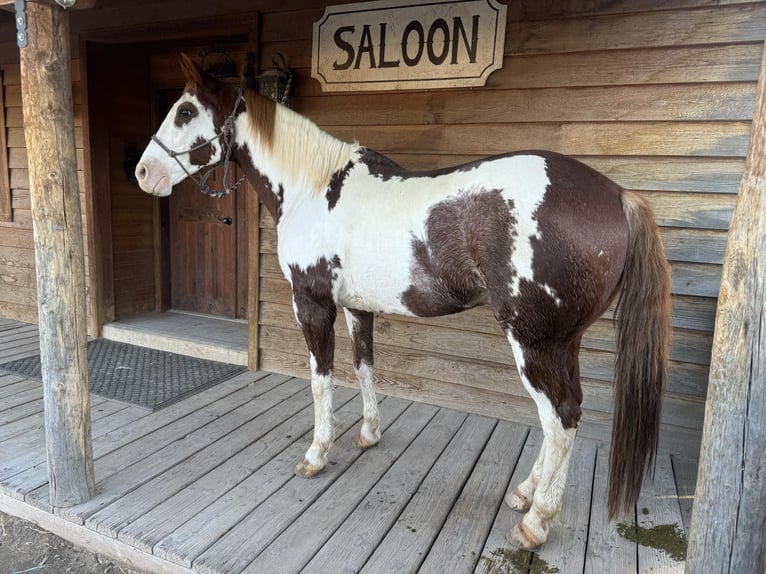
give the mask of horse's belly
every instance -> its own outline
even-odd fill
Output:
[[[344,271],[339,277],[336,294],[338,304],[343,307],[373,312],[413,315],[402,302],[401,297],[403,289],[390,275],[380,274],[371,274],[363,276],[354,276],[349,274]]]

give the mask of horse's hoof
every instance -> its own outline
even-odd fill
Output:
[[[310,478],[315,476],[321,472],[323,468],[309,463],[304,459],[296,465],[295,470],[296,476],[303,478]]]
[[[515,512],[526,513],[531,508],[532,500],[521,494],[517,488],[512,491],[506,498],[506,502]]]
[[[377,445],[379,441],[372,442],[365,438],[361,432],[356,435],[354,442],[355,446],[360,449],[365,450],[373,447]]]
[[[526,529],[522,523],[519,523],[508,532],[507,537],[508,542],[518,548],[529,551],[534,550],[540,547],[544,541],[541,541],[537,539]]]

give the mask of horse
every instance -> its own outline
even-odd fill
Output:
[[[209,189],[202,171],[233,162],[240,167],[277,224],[279,265],[291,287],[294,313],[309,351],[315,422],[312,442],[294,470],[299,477],[312,477],[324,469],[333,441],[333,391],[334,325],[338,307],[342,307],[352,341],[354,369],[363,400],[363,422],[354,444],[364,450],[377,444],[382,436],[373,373],[373,317],[378,312],[427,317],[451,314],[480,305],[489,305],[511,348],[521,381],[536,405],[545,439],[529,476],[506,496],[506,503],[525,516],[508,533],[508,542],[528,550],[543,545],[560,508],[583,398],[578,359],[582,333],[616,301],[615,399],[609,469],[608,507],[610,520],[636,504],[644,475],[653,472],[670,341],[670,274],[658,228],[648,202],[577,160],[549,151],[517,151],[435,171],[408,171],[379,152],[332,137],[307,118],[258,94],[248,85],[223,84],[182,53],[181,62],[187,86],[147,146],[135,171],[142,190],[159,197],[169,196],[173,186],[188,177],[197,179],[202,191],[215,195],[231,192],[236,183],[218,191]]]

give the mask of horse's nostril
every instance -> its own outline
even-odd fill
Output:
[[[140,164],[136,166],[135,174],[139,181],[143,180],[147,177],[148,173],[148,171],[145,165],[144,164]]]

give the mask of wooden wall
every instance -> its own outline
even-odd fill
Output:
[[[11,205],[11,221],[0,221],[0,316],[37,323],[37,303],[34,249],[26,147],[22,109],[20,67],[18,63],[18,47],[15,61],[1,64],[5,110],[6,150],[8,162]],[[85,201],[85,193],[82,146],[83,140],[82,131],[81,97],[79,60],[73,59],[72,66],[75,134],[78,149],[78,161],[81,199]],[[85,211],[82,224],[86,225]]]
[[[263,15],[262,64],[275,50],[285,53],[298,76],[293,106],[341,139],[354,140],[388,154],[403,165],[415,169],[453,165],[482,156],[517,149],[550,149],[573,155],[648,198],[655,209],[673,271],[674,334],[668,392],[664,410],[663,447],[690,453],[697,447],[702,424],[713,326],[727,229],[747,151],[760,58],[766,33],[766,3],[708,6],[709,2],[510,2],[504,68],[492,75],[484,89],[357,94],[324,94],[310,77],[311,25],[323,12],[318,9]],[[376,318],[376,368],[381,390],[534,424],[537,415],[514,370],[510,349],[486,307],[448,318],[421,320],[384,316]],[[262,215],[261,248],[260,357],[263,368],[307,376],[308,362],[303,340],[294,323],[288,287],[279,270],[275,254],[276,236],[269,215]],[[585,396],[582,435],[609,436],[615,335],[610,312],[584,336],[581,362]],[[351,381],[350,346],[342,319],[336,329],[338,335],[337,372]]]
[[[715,311],[728,223],[743,170],[753,112],[755,88],[766,29],[766,2],[719,2],[715,0],[563,0],[509,0],[504,68],[490,77],[486,88],[363,94],[323,94],[309,75],[312,25],[323,13],[324,3],[317,0],[291,2],[232,0],[226,3],[227,17],[245,21],[260,9],[261,66],[269,66],[272,52],[281,51],[297,74],[293,107],[339,138],[357,141],[388,154],[405,166],[418,169],[457,164],[477,157],[517,149],[551,149],[578,157],[627,188],[641,192],[654,206],[673,269],[674,336],[669,389],[664,414],[664,447],[689,453],[699,442]],[[535,424],[536,414],[513,369],[510,349],[486,309],[441,319],[417,320],[386,316],[376,319],[376,367],[382,391]],[[32,320],[35,297],[23,144],[18,83],[17,48],[0,43],[0,67],[3,71],[15,222],[0,225],[0,315]],[[273,223],[265,212],[261,218],[261,242],[259,343],[260,367],[303,376],[308,374],[307,352],[291,311],[289,290],[277,266]],[[113,0],[72,16],[73,35],[93,30],[170,30],[177,36],[184,32],[177,18],[216,23],[222,9],[202,0]],[[594,325],[583,341],[582,361],[585,395],[582,435],[607,437],[612,403],[613,326],[610,313]],[[338,323],[337,371],[342,379],[350,380],[349,343],[342,320]],[[2,19],[0,27],[11,38],[13,21]]]

